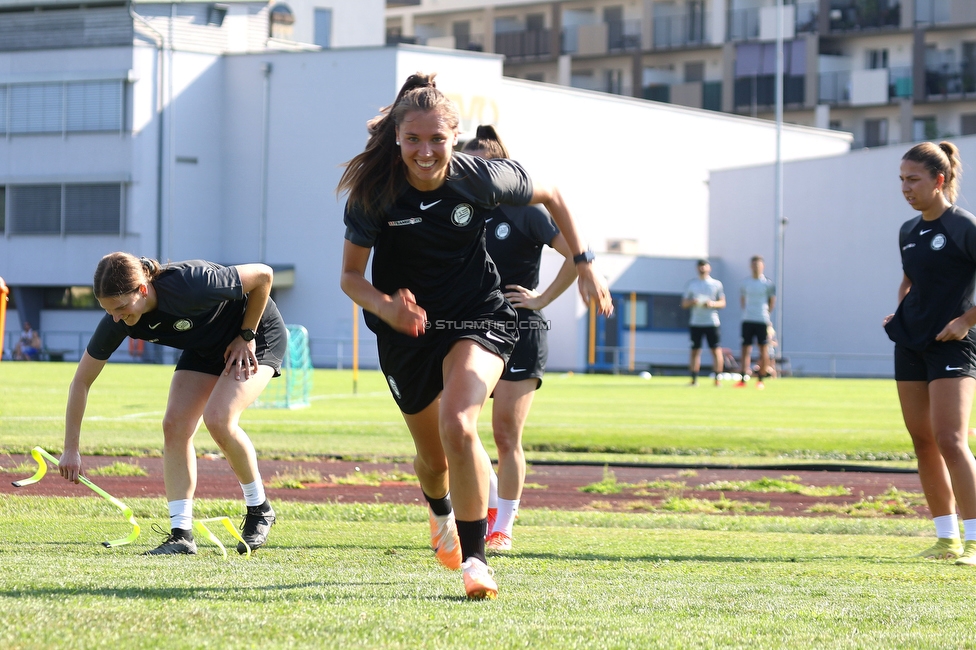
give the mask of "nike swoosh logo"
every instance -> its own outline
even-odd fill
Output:
[[[487,223],[493,220],[493,218],[487,218],[486,220],[485,218],[485,223]]]
[[[527,368],[514,368],[514,367],[509,369],[510,372],[515,373],[519,372],[523,372],[527,370]]]
[[[154,329],[158,328],[161,323],[157,323],[154,325],[149,325],[149,329],[152,330],[156,330]]]
[[[948,364],[945,368],[946,371],[958,371],[964,369],[961,367],[950,367]]]
[[[919,235],[923,235],[931,231],[933,229],[927,229],[925,230],[921,230],[919,233]]]
[[[505,343],[505,340],[496,334],[492,330],[488,330],[485,335],[487,339],[497,342],[501,343]]]
[[[419,207],[423,211],[424,211],[436,205],[442,201],[443,200],[438,200],[426,205],[424,202],[421,202]]]

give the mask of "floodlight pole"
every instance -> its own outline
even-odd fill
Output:
[[[783,175],[782,142],[784,79],[783,6],[783,0],[777,0],[776,11],[776,58],[775,103],[776,136],[775,141],[775,172],[774,225],[775,241],[774,278],[777,294],[776,308],[774,312],[774,327],[777,333],[779,349],[778,354],[782,358],[784,347],[783,316],[784,302],[784,252],[786,220],[783,215]]]

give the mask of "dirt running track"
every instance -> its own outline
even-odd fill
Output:
[[[603,466],[532,464],[526,479],[531,486],[523,492],[522,507],[579,510],[592,509],[630,511],[657,504],[670,495],[715,500],[721,497],[721,491],[698,489],[703,485],[717,481],[745,481],[790,476],[793,481],[806,485],[848,487],[849,496],[812,497],[794,494],[723,491],[726,499],[771,505],[770,514],[784,516],[815,516],[806,510],[817,503],[849,504],[882,494],[890,488],[916,493],[921,491],[917,474],[849,471],[813,471],[795,466],[787,469],[693,469],[610,466],[618,482],[634,484],[657,481],[685,482],[686,487],[678,490],[650,488],[637,495],[635,489],[626,489],[617,494],[593,494],[581,492],[579,488],[602,480],[604,471]],[[259,462],[265,483],[276,475],[317,472],[324,482],[307,485],[305,489],[268,488],[269,499],[282,501],[422,503],[422,494],[416,485],[389,482],[376,486],[335,484],[329,477],[341,478],[359,472],[388,472],[394,468],[413,474],[410,464],[371,463],[331,460],[308,462],[267,460]],[[164,497],[162,458],[86,457],[84,461],[88,469],[121,462],[139,465],[149,474],[143,477],[91,476],[94,482],[112,495],[119,497]],[[36,465],[31,456],[0,456],[0,467],[6,470],[0,477],[0,494],[94,497],[88,487],[66,483],[52,467],[41,482],[22,488],[14,488],[10,482],[31,475]],[[241,498],[241,489],[227,463],[221,458],[201,457],[198,461],[197,498]],[[928,509],[924,505],[916,507],[915,517],[929,517]],[[28,473],[11,473],[9,469],[20,465],[32,468]]]

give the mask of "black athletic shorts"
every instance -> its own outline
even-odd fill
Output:
[[[742,346],[752,345],[754,339],[756,344],[761,346],[768,344],[768,325],[761,322],[743,321],[741,325]]]
[[[288,339],[287,330],[278,310],[269,303],[255,333],[255,354],[259,364],[272,367],[274,371],[274,378],[280,376],[280,371],[283,361],[288,350]],[[183,350],[176,366],[175,370],[189,370],[217,376],[223,374],[227,362],[221,357],[206,357],[191,349]]]
[[[899,344],[895,345],[894,361],[896,381],[931,381],[944,378],[976,377],[976,342],[970,333],[965,339],[952,341],[934,341],[920,352],[908,348]]]
[[[534,312],[530,310],[517,309],[519,320],[519,338],[502,375],[500,380],[509,381],[518,381],[534,378],[538,380],[536,390],[541,386],[548,357],[547,334],[549,323],[538,316],[538,312]]]
[[[708,344],[711,349],[718,348],[720,341],[719,328],[714,326],[698,327],[700,326],[690,326],[690,333],[692,344],[692,349],[701,349],[703,335],[707,340]]]
[[[472,339],[487,350],[501,357],[506,365],[518,339],[518,320],[514,309],[499,293],[483,305],[486,311],[471,318],[433,327],[416,340],[417,345],[404,345],[396,342],[397,335],[378,334],[377,342],[380,365],[395,401],[402,412],[409,415],[418,413],[431,404],[443,390],[443,362],[455,342],[462,339]]]

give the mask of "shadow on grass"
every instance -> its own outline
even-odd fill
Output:
[[[341,591],[351,588],[372,586],[389,587],[397,585],[397,581],[346,581],[325,582],[321,581],[289,584],[271,584],[260,586],[234,587],[214,587],[210,586],[190,587],[132,587],[120,588],[98,587],[71,587],[0,590],[0,597],[22,598],[29,597],[50,597],[61,598],[73,596],[97,596],[117,598],[152,600],[163,600],[192,598],[238,600],[245,601],[254,599],[248,597],[248,593],[263,592],[279,592],[291,590],[320,589],[335,589],[334,597],[342,597]],[[362,600],[363,593],[349,596]]]

